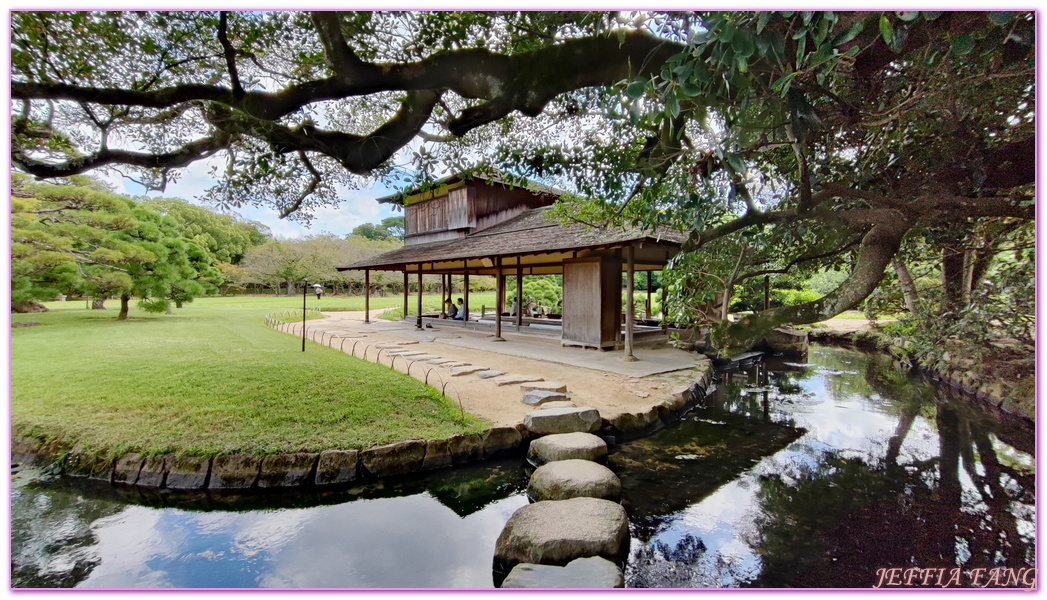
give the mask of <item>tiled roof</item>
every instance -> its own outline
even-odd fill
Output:
[[[636,229],[593,229],[581,224],[560,225],[547,216],[548,207],[527,210],[519,215],[491,227],[462,238],[412,245],[338,268],[338,270],[355,270],[369,268],[392,268],[419,263],[530,255],[617,246],[636,241],[660,242],[672,246],[678,246],[686,240],[686,235],[664,227],[655,233],[646,233]]]

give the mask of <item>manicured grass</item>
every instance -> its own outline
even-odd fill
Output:
[[[278,309],[301,309],[301,298],[243,297],[200,299],[171,315],[150,316],[132,307],[130,321],[115,321],[116,310],[90,311],[80,302],[49,303],[50,313],[12,315],[12,321],[37,321],[42,326],[12,329],[12,432],[67,446],[81,442],[88,450],[115,456],[124,452],[206,454],[240,452],[256,454],[362,447],[408,439],[445,438],[456,433],[479,431],[487,424],[467,413],[463,423],[458,406],[412,378],[310,342],[303,354],[300,339],[264,327],[263,315]],[[352,309],[353,299],[324,299]]]

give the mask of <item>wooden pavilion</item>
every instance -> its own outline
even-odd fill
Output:
[[[369,323],[370,270],[399,271],[404,275],[404,315],[408,314],[408,284],[411,274],[418,277],[417,309],[422,316],[422,275],[443,275],[443,298],[449,298],[451,275],[464,275],[465,318],[460,325],[469,326],[468,293],[470,275],[488,275],[496,277],[495,340],[501,340],[504,319],[518,331],[528,330],[527,324],[548,331],[560,328],[561,344],[603,349],[624,348],[627,359],[632,359],[636,326],[632,309],[622,316],[622,271],[626,273],[627,306],[633,306],[634,273],[647,272],[649,291],[652,271],[660,270],[680,251],[685,235],[665,228],[653,234],[631,229],[594,229],[581,225],[562,225],[549,218],[548,210],[560,193],[536,184],[521,188],[493,178],[453,176],[440,181],[428,191],[413,190],[378,199],[381,203],[394,203],[405,208],[405,247],[337,269],[365,271],[365,321]],[[562,318],[559,323],[546,319],[539,323],[524,317],[522,309],[505,318],[506,279],[515,275],[518,291],[527,275],[563,274]],[[652,328],[663,338],[667,337],[665,326]],[[427,322],[445,325],[460,323],[433,319]],[[423,327],[423,317],[418,317],[417,327]]]

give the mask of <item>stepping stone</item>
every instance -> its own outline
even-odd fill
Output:
[[[441,366],[452,369],[462,367],[470,366],[470,363],[453,361],[451,362],[442,364]]]
[[[589,497],[615,501],[619,501],[621,494],[621,483],[618,477],[608,468],[592,461],[576,459],[570,459],[548,463],[537,468],[531,476],[527,489],[528,496],[536,501],[553,500],[565,500],[578,497]]]
[[[419,356],[412,356],[408,357],[413,361],[420,362],[427,362],[432,359],[437,357],[429,355],[421,355]]]
[[[487,370],[477,373],[477,376],[483,379],[488,379],[499,376],[504,374],[503,372],[495,370]]]
[[[381,349],[394,350],[398,350],[402,349],[401,344],[387,343],[382,344],[375,344],[375,348]]]
[[[534,464],[541,465],[555,461],[577,459],[595,461],[602,461],[608,453],[606,441],[590,433],[570,433],[545,436],[531,441],[528,451],[528,460]]]
[[[532,432],[540,435],[579,432],[593,432],[600,428],[601,422],[601,417],[596,409],[586,407],[572,408],[550,409],[531,412],[526,415],[524,421],[525,427]]]
[[[548,391],[566,393],[567,389],[567,385],[556,382],[546,382],[543,381],[539,382],[521,383],[520,389],[525,392],[534,391]]]
[[[541,410],[563,408],[576,408],[577,405],[573,402],[569,400],[556,400],[554,401],[546,402],[537,407]]]
[[[541,382],[545,380],[541,377],[531,376],[511,376],[497,381],[496,384],[500,386],[512,385],[516,384],[534,382]]]
[[[606,500],[591,498],[574,498],[568,500],[539,502],[522,507],[511,516],[497,539],[493,567],[496,585],[501,584],[503,579],[517,564],[524,563],[553,565],[569,563],[575,559],[598,556],[620,565],[627,556],[629,539],[628,522],[625,510],[620,504]]]
[[[425,361],[431,364],[440,366],[441,365],[446,365],[451,363],[455,363],[456,361],[439,357],[435,357]]]
[[[563,401],[567,400],[567,396],[561,392],[541,391],[531,391],[524,395],[521,402],[533,406],[542,405],[551,401]]]
[[[412,345],[417,344],[420,342],[416,341],[403,341],[399,343],[402,345]]]
[[[411,351],[401,351],[397,352],[390,352],[386,354],[393,356],[401,356],[405,358],[409,358],[417,356],[423,356],[427,354],[425,352]]]
[[[462,376],[488,370],[488,367],[477,366],[465,366],[454,368],[451,372],[451,376]]]
[[[601,557],[577,558],[563,567],[525,563],[516,565],[502,583],[500,588],[541,588],[545,589],[564,588],[624,588],[624,576],[621,569],[613,563]]]

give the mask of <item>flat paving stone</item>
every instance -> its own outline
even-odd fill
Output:
[[[551,409],[568,408],[576,408],[577,406],[575,403],[569,400],[556,400],[541,404],[538,408],[541,410]]]
[[[452,369],[451,374],[454,377],[467,375],[479,372],[488,370],[488,367],[476,366],[471,365],[469,366],[465,366],[459,367]]]
[[[436,357],[429,355],[422,355],[420,356],[414,356],[406,357],[411,360],[417,362],[427,362],[431,359]]]
[[[567,390],[567,385],[557,382],[533,382],[521,384],[520,389],[525,392],[534,391],[548,391],[565,393]]]
[[[478,374],[476,375],[482,379],[488,379],[496,377],[504,374],[503,372],[495,370],[487,370],[476,373]]]
[[[524,426],[532,432],[540,435],[579,432],[593,432],[600,428],[601,418],[597,410],[589,407],[578,407],[576,408],[550,409],[531,412],[524,417]]]
[[[394,350],[402,350],[401,344],[384,343],[386,344],[376,344],[375,347],[379,349]]]
[[[449,359],[441,358],[436,356],[435,358],[427,360],[428,363],[439,366],[445,365],[451,363],[455,363],[456,361]]]
[[[525,404],[532,406],[537,406],[545,404],[546,402],[567,400],[567,396],[563,393],[537,390],[529,392],[523,396],[522,401]]]
[[[407,358],[426,355],[426,352],[414,351],[403,351],[401,352],[388,352],[387,354],[391,356],[399,356]]]
[[[453,362],[441,364],[441,366],[454,369],[455,368],[470,366],[470,363],[465,362],[461,362],[451,361]]]
[[[533,382],[540,382],[544,381],[544,378],[535,376],[510,376],[499,380],[495,382],[499,386],[513,385],[517,384]]]

